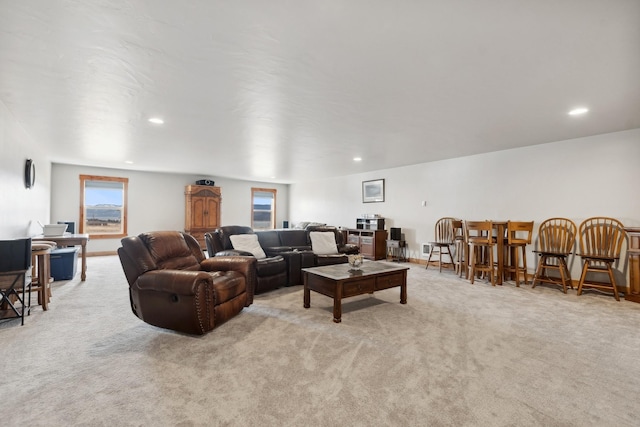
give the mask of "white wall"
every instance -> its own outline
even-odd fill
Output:
[[[42,229],[36,222],[49,223],[50,195],[50,162],[46,153],[33,141],[21,126],[13,117],[4,104],[0,101],[0,239],[27,237],[42,233]],[[36,175],[35,186],[31,189],[26,189],[24,183],[24,174],[25,162],[28,158],[32,159],[36,167]]]
[[[640,181],[640,129],[631,130],[516,149],[353,175],[326,180],[297,183],[290,186],[290,209],[292,222],[317,221],[353,228],[357,217],[364,213],[377,213],[387,218],[386,227],[400,227],[405,235],[412,258],[419,258],[419,244],[434,239],[434,225],[439,217],[452,216],[466,219],[535,220],[535,230],[544,219],[554,216],[571,218],[578,225],[584,219],[591,216],[610,216],[618,219],[628,226],[640,226],[640,198],[638,192]],[[361,181],[385,178],[385,203],[361,203]],[[572,274],[576,280],[579,276],[579,262],[573,262]],[[530,271],[535,264],[533,254],[528,252],[528,264]],[[427,201],[427,207],[421,207],[421,201]],[[626,270],[626,260],[621,267]]]
[[[288,193],[288,185],[275,184],[191,175],[160,173],[89,167],[54,163],[52,167],[51,206],[51,219],[55,221],[64,220],[79,221],[80,186],[79,175],[83,174],[129,178],[128,191],[128,235],[136,235],[142,232],[156,230],[184,230],[185,218],[185,201],[184,190],[186,185],[193,184],[199,179],[212,179],[221,189],[222,196],[221,213],[221,225],[251,225],[251,187],[277,188],[277,206],[276,219],[278,224],[288,217],[289,206]],[[120,239],[96,239],[88,241],[88,252],[105,252],[116,251],[120,244]]]

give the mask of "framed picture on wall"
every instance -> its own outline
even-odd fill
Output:
[[[363,203],[380,202],[384,202],[385,190],[384,186],[385,180],[383,179],[377,179],[379,180],[362,181],[362,199]]]

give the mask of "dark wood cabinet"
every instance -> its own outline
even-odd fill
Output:
[[[629,247],[627,252],[629,261],[629,291],[625,295],[625,300],[640,303],[640,227],[627,227],[625,230],[629,238]]]
[[[346,231],[347,237],[347,242],[359,246],[360,252],[365,258],[373,260],[380,260],[386,258],[386,248],[387,230],[382,230],[349,229]]]
[[[221,193],[219,187],[194,185],[187,185],[185,191],[185,232],[195,237],[203,248],[205,247],[204,234],[214,230],[220,226]]]

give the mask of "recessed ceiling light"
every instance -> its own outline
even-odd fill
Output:
[[[160,118],[154,117],[153,118],[149,118],[148,121],[155,124],[164,124],[164,120]]]
[[[353,161],[358,162],[362,161],[362,158],[360,157],[355,157],[354,156]]]
[[[127,160],[123,163],[129,164],[133,164],[134,162],[130,160]]]
[[[578,115],[584,114],[588,112],[589,111],[587,108],[581,107],[579,108],[577,108],[570,111],[569,112],[568,114],[573,116]]]

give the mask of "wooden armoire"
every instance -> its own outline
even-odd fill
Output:
[[[204,233],[213,231],[220,226],[221,192],[219,187],[196,185],[188,185],[185,189],[185,232],[195,237],[203,248],[205,248]]]

